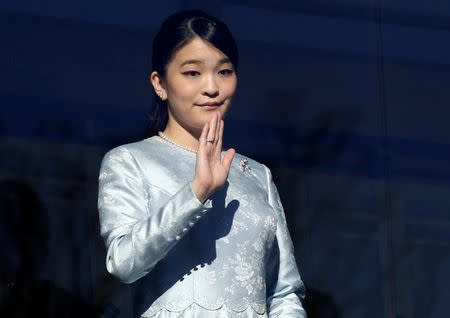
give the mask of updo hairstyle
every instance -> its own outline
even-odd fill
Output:
[[[183,10],[169,16],[162,24],[153,41],[152,52],[152,70],[157,72],[163,78],[165,78],[168,64],[170,63],[177,51],[196,37],[208,42],[221,51],[229,58],[236,72],[238,67],[238,51],[236,43],[228,27],[221,21],[200,10]],[[164,129],[167,124],[168,117],[166,101],[162,101],[154,92],[154,102],[150,117],[150,126],[152,135]]]

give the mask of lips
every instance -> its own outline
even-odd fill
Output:
[[[223,102],[206,102],[208,103],[199,104],[197,105],[205,107],[207,106],[211,107],[218,106],[222,105]]]

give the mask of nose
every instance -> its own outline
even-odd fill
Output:
[[[206,95],[210,97],[214,97],[218,95],[219,93],[219,87],[217,83],[216,79],[214,75],[210,75],[205,78],[205,83],[203,91],[203,95]]]

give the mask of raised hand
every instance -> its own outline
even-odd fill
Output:
[[[195,174],[192,183],[192,188],[198,199],[202,202],[214,192],[223,186],[226,182],[232,161],[236,151],[232,148],[227,150],[222,158],[221,154],[222,148],[222,142],[224,126],[224,122],[220,118],[220,112],[215,112],[211,117],[210,122],[204,125],[199,141],[199,146],[196,161]]]

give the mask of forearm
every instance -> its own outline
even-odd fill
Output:
[[[129,283],[133,282],[145,275],[161,260],[210,208],[197,200],[189,183],[182,188],[158,211],[152,211],[149,217],[130,226],[125,226],[124,228],[111,231],[107,236],[115,238],[109,239],[107,260],[107,268],[109,272],[116,276],[124,282]],[[107,218],[104,222],[108,222]]]
[[[300,298],[303,295],[304,291],[300,289],[296,292],[292,291],[285,293],[276,295],[272,295],[268,301],[269,306],[269,317],[293,317],[306,318],[306,313],[301,302]]]
[[[106,268],[113,274],[125,282],[130,283],[147,274],[171,249],[211,206],[210,201],[203,205],[194,194],[190,183],[186,184],[170,197],[160,189],[151,187],[142,171],[142,164],[138,162],[131,152],[124,147],[119,147],[112,150],[105,155],[100,168],[98,205],[101,235],[105,242],[107,249]]]

